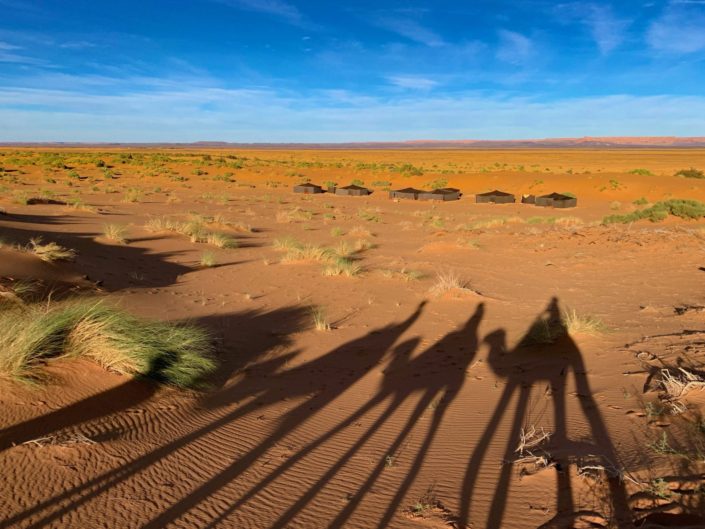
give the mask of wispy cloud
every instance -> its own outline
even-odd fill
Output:
[[[688,54],[705,50],[705,11],[700,6],[701,2],[679,0],[671,4],[658,19],[653,22],[647,31],[647,42],[656,51],[675,54]],[[686,4],[699,4],[695,6]]]
[[[417,90],[429,90],[441,84],[437,81],[429,78],[417,76],[412,76],[398,75],[396,76],[388,76],[387,79],[392,85],[401,88]]]
[[[616,49],[624,42],[627,31],[633,21],[616,16],[611,5],[606,4],[590,3],[568,3],[558,5],[556,9],[557,16],[562,22],[569,23],[579,22],[587,28],[601,53],[607,55]]]
[[[439,34],[424,26],[418,21],[406,15],[398,13],[382,16],[377,19],[376,24],[385,29],[415,42],[431,47],[440,47],[446,44],[444,40]]]
[[[621,95],[599,97],[565,98],[549,101],[534,97],[518,97],[503,93],[466,92],[451,96],[407,93],[396,97],[370,95],[337,90],[298,92],[261,88],[226,89],[218,86],[204,86],[182,81],[152,88],[143,83],[140,87],[121,86],[119,92],[102,94],[95,86],[81,85],[79,90],[67,81],[64,89],[0,87],[0,122],[13,123],[13,128],[0,129],[0,141],[195,141],[205,139],[248,142],[301,142],[397,140],[426,138],[445,139],[477,138],[483,139],[601,135],[705,135],[705,127],[700,116],[705,115],[705,96],[656,96],[644,97]]]
[[[248,11],[264,13],[278,17],[291,24],[301,26],[311,25],[297,7],[283,0],[215,0],[216,2],[227,5],[231,7]]]
[[[499,45],[496,52],[496,58],[502,61],[513,64],[522,64],[533,55],[534,47],[533,40],[517,32],[506,30],[501,30],[498,32],[499,38]]]
[[[631,22],[623,19],[617,18],[614,14],[610,6],[592,4],[587,7],[586,23],[590,28],[593,36],[602,54],[609,54],[623,42],[625,37],[625,33]]]

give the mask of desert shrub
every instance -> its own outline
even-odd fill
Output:
[[[644,176],[652,176],[653,174],[650,170],[642,168],[638,168],[629,171],[629,174],[632,174]]]
[[[327,319],[325,309],[319,306],[310,307],[310,311],[314,328],[319,331],[327,331],[331,330],[331,326]]]
[[[439,296],[452,291],[456,291],[469,290],[468,283],[461,278],[455,271],[448,271],[446,272],[442,272],[437,275],[436,283],[430,288],[430,292],[434,295]]]
[[[106,239],[122,244],[126,243],[127,241],[126,237],[127,229],[125,226],[116,224],[105,224],[103,227],[103,235]]]
[[[693,200],[671,199],[672,200],[661,201],[656,203],[651,207],[624,215],[612,215],[608,216],[603,219],[603,224],[626,223],[647,219],[652,222],[659,222],[664,220],[670,215],[685,219],[697,219],[705,217],[705,203]]]
[[[675,177],[676,176],[687,178],[705,179],[705,173],[701,170],[693,168],[689,169],[682,169],[675,173]]]
[[[328,276],[336,276],[343,275],[349,277],[353,277],[359,275],[362,270],[360,266],[352,260],[346,257],[336,257],[329,264],[324,267],[323,275]]]
[[[561,317],[563,325],[568,334],[574,335],[577,334],[596,334],[604,332],[606,328],[603,322],[598,318],[592,315],[580,314],[574,309],[565,309],[562,313]]]
[[[206,332],[194,326],[143,320],[101,301],[81,300],[50,305],[42,304],[0,310],[0,375],[21,380],[37,379],[39,365],[50,359],[64,357],[91,359],[106,368],[120,373],[153,378],[166,383],[183,387],[193,386],[215,367],[210,339]]]
[[[360,179],[353,179],[351,183],[353,185],[360,186],[364,186],[364,181]]]
[[[632,202],[633,204],[639,206],[648,204],[648,200],[644,197],[640,197],[642,198],[637,199]]]
[[[427,184],[431,189],[441,189],[447,187],[448,183],[448,179],[437,179]]]
[[[216,262],[216,256],[211,252],[203,252],[200,258],[200,266],[204,268],[209,268],[215,266]]]
[[[48,262],[61,261],[69,261],[74,259],[76,255],[75,250],[65,248],[53,242],[44,243],[41,237],[31,238],[27,249],[32,253],[44,261]]]

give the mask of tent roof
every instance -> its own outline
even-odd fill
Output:
[[[496,190],[488,192],[477,194],[477,196],[513,196],[513,194],[497,190]]]
[[[297,184],[296,187],[309,187],[318,188],[321,186],[308,182],[307,183]]]
[[[553,193],[541,196],[538,198],[548,198],[556,200],[566,200],[574,198],[566,195],[555,192]]]
[[[424,194],[435,194],[439,195],[446,194],[458,193],[460,191],[459,190],[451,188],[444,188],[440,189],[435,189],[431,191],[423,191]]]
[[[351,185],[350,185],[338,188],[338,189],[353,190],[368,190],[367,188],[353,184]]]
[[[405,188],[403,189],[395,190],[392,192],[399,193],[424,193],[422,192],[424,191],[413,188]]]

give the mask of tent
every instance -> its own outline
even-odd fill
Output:
[[[319,186],[314,184],[309,183],[305,183],[294,186],[293,191],[296,193],[312,194],[323,193],[323,189]]]
[[[423,191],[413,188],[405,188],[400,190],[394,190],[389,192],[389,198],[407,199],[416,200]]]
[[[535,195],[527,194],[523,194],[522,197],[521,202],[525,204],[535,204],[536,200],[536,199]]]
[[[364,187],[358,186],[353,184],[345,187],[335,189],[335,195],[354,196],[365,196],[371,194],[370,190]]]
[[[577,207],[577,198],[554,192],[550,194],[541,196],[536,198],[535,202],[537,206],[543,207],[566,208]]]
[[[486,193],[476,194],[476,203],[494,203],[498,204],[515,203],[515,197],[513,194],[504,192],[498,190],[494,190]]]
[[[418,200],[435,200],[444,201],[459,200],[461,194],[459,189],[451,188],[442,188],[431,191],[425,191],[421,192],[418,196]]]

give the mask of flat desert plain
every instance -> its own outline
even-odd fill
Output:
[[[7,311],[39,310],[72,298],[99,298],[141,318],[193,324],[207,330],[215,350],[216,369],[194,390],[122,374],[87,357],[44,357],[32,363],[31,381],[5,375],[0,382],[0,528],[442,528],[705,527],[705,393],[705,217],[640,219],[634,213],[674,199],[705,201],[705,179],[675,176],[680,169],[705,168],[705,149],[400,151],[5,148],[0,151],[0,283]],[[521,194],[571,193],[579,199],[576,209],[555,209],[526,204],[475,204],[474,194],[496,189]],[[390,200],[387,189],[457,187],[464,193],[458,202]],[[293,194],[292,185],[309,180],[320,185],[361,183],[374,191],[366,197]],[[42,252],[51,242],[73,252],[48,258]],[[611,215],[625,216],[620,222],[603,223]]]

